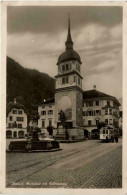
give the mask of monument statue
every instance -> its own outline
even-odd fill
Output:
[[[58,113],[59,115],[59,120],[62,122],[64,122],[66,118],[65,119],[65,114],[62,110]]]

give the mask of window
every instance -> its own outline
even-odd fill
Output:
[[[96,120],[96,125],[100,124],[99,123],[99,120]]]
[[[69,80],[68,77],[64,77],[67,79],[65,79],[66,83],[70,83],[67,81]]]
[[[78,76],[78,83],[80,86],[80,78]]]
[[[90,107],[93,106],[93,101],[87,101],[86,103],[86,107]]]
[[[50,108],[52,108],[51,104],[49,107]]]
[[[62,84],[65,84],[65,77],[63,77],[62,80]]]
[[[42,108],[45,108],[45,106],[42,106]]]
[[[105,134],[105,130],[103,130],[103,134]]]
[[[6,133],[6,138],[12,138],[12,132],[9,130],[7,130]]]
[[[22,124],[18,124],[18,128],[22,128]]]
[[[76,70],[78,70],[78,64],[76,64]]]
[[[17,110],[13,110],[13,114],[17,114]]]
[[[85,111],[84,112],[83,110],[82,115],[85,116]]]
[[[11,116],[10,115],[9,120],[12,121],[13,117]]]
[[[17,112],[20,114],[22,114],[22,111],[20,110]]]
[[[106,107],[105,111],[105,115],[108,115],[108,109]]]
[[[17,117],[17,121],[24,121],[24,118],[22,117]]]
[[[69,82],[69,78],[67,77],[63,77],[62,80],[62,84],[70,83]]]
[[[96,106],[99,106],[99,101],[100,100],[96,101]]]
[[[76,76],[74,74],[74,84],[76,81]]]
[[[78,65],[78,70],[80,73],[80,65]]]
[[[108,119],[105,119],[105,123],[108,124]]]
[[[66,69],[68,72],[69,68],[69,64],[66,64]]]
[[[88,125],[90,126],[92,124],[90,119],[89,121],[88,119]]]
[[[49,119],[49,125],[51,128],[52,124],[52,119]]]
[[[110,105],[110,101],[107,101],[107,105],[109,106]]]
[[[106,130],[106,134],[108,134],[108,130]]]
[[[42,120],[42,128],[46,127],[45,126],[45,120]]]
[[[41,115],[46,115],[46,111],[41,111]]]
[[[86,102],[86,107],[90,106],[89,105],[89,102]]]
[[[10,128],[14,125],[12,123],[8,123],[8,127]]]
[[[112,109],[109,109],[109,114],[112,115]]]
[[[65,65],[62,66],[62,71],[65,71]]]
[[[53,110],[48,110],[48,115],[52,115],[53,114]]]
[[[89,106],[93,106],[93,101],[89,101]]]
[[[92,111],[88,111],[88,116],[92,116],[93,114],[93,112]]]
[[[101,110],[96,110],[95,112],[97,116],[100,115],[101,115]]]
[[[112,119],[109,119],[109,124],[112,125],[113,121],[112,123]]]
[[[96,110],[96,115],[99,115],[99,110]]]

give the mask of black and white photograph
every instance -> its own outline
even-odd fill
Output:
[[[123,97],[122,93],[123,71],[123,6],[113,5],[108,6],[98,5],[69,5],[48,5],[17,5],[15,6],[10,3],[7,7],[6,26],[6,112],[6,129],[5,134],[6,146],[5,150],[6,162],[5,184],[7,189],[11,188],[50,189],[122,189],[123,177],[122,171],[123,137]]]

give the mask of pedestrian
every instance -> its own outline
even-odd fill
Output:
[[[111,140],[113,144],[114,142],[114,136],[111,136]]]
[[[118,135],[116,135],[115,140],[118,144]]]
[[[108,134],[106,137],[106,142],[108,143],[109,142],[108,138]]]

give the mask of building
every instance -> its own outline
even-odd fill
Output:
[[[57,66],[58,70],[58,74],[55,76],[56,82],[55,94],[55,98],[44,102],[38,106],[39,117],[38,124],[38,128],[44,129],[50,126],[54,126],[54,134],[57,139],[66,139],[66,133],[70,134],[69,135],[69,139],[84,139],[84,136],[89,136],[98,134],[98,126],[99,122],[104,122],[108,124],[112,124],[116,128],[118,128],[119,108],[120,105],[117,99],[114,97],[96,90],[95,85],[93,90],[85,91],[82,90],[82,80],[83,78],[81,74],[81,67],[82,63],[79,55],[73,48],[73,42],[71,37],[70,26],[70,18],[68,24],[68,31],[67,40],[65,43],[66,49],[58,58]],[[64,117],[65,121],[63,123],[61,120],[61,112]],[[64,127],[65,122],[67,126],[67,133]]]
[[[9,138],[24,138],[27,133],[27,115],[25,107],[21,104],[17,102],[16,103],[16,99],[14,99],[14,102],[10,102],[7,106],[7,110],[6,115],[7,113],[6,126],[6,137]]]
[[[123,134],[122,130],[123,120],[123,112],[121,110],[119,113],[119,134],[122,135]]]
[[[54,120],[55,116],[55,104],[54,99],[50,99],[52,100],[49,100],[45,102],[41,103],[43,104],[38,105],[38,113],[39,115],[38,126],[40,129],[44,129],[48,127],[48,126],[52,126],[55,127],[55,118]]]
[[[67,126],[69,127],[68,130],[69,138],[78,139],[83,139],[84,137],[83,130],[82,125],[83,127],[82,107],[83,95],[82,85],[82,81],[83,77],[81,75],[81,63],[82,65],[81,59],[79,55],[73,48],[73,42],[71,37],[70,26],[70,18],[68,21],[68,31],[67,40],[65,43],[66,49],[58,58],[57,66],[58,70],[58,74],[55,77],[56,81],[55,96],[55,120],[57,125],[58,131],[57,137],[58,135],[59,139],[65,139],[65,128],[64,130],[63,125],[61,122],[60,117],[61,113],[64,113],[66,121],[65,121]]]
[[[107,94],[101,92],[95,89],[92,90],[86,91],[83,92],[83,111],[84,127],[86,135],[86,136],[91,135],[95,136],[96,135],[99,133],[98,130],[98,126],[99,122],[103,122],[107,124],[108,125],[113,125],[117,130],[119,126],[118,124],[119,120],[119,108],[120,104],[116,98]]]

